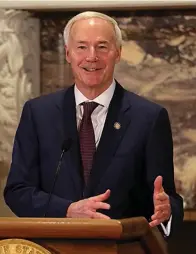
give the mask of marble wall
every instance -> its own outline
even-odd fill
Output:
[[[41,32],[40,42],[41,41],[41,94],[47,94],[54,91],[61,89],[64,87],[69,86],[73,82],[71,70],[68,64],[65,59],[63,35],[62,35],[64,27],[67,22],[74,14],[68,13],[46,13],[36,14],[40,20]]]
[[[116,66],[115,75],[117,79],[124,87],[166,107],[169,113],[171,121],[173,134],[174,147],[175,180],[178,191],[184,198],[184,204],[185,208],[196,208],[196,114],[195,110],[196,106],[196,40],[196,10],[188,11],[155,11],[139,11],[105,12],[117,20],[123,34],[123,46],[121,62]],[[48,93],[60,89],[65,86],[69,86],[73,82],[69,65],[65,62],[63,40],[62,35],[63,29],[69,18],[76,14],[71,12],[62,12],[60,13],[41,13],[37,14],[41,21],[41,87],[42,93]]]

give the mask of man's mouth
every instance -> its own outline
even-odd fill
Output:
[[[88,72],[92,72],[100,70],[100,68],[87,68],[83,67],[84,70]]]

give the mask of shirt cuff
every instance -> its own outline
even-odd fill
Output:
[[[166,226],[162,223],[160,224],[162,228],[165,235],[165,236],[169,236],[171,231],[171,224],[172,220],[172,216],[171,214],[169,221],[168,221]]]

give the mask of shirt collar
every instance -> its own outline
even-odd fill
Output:
[[[111,100],[113,96],[116,84],[114,78],[112,83],[108,88],[108,89],[101,94],[99,96],[92,100],[90,100],[83,95],[79,90],[77,87],[77,85],[74,86],[74,90],[76,105],[76,107],[82,103],[85,102],[93,101],[107,108],[108,108]]]

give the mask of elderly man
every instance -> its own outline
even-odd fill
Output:
[[[167,235],[181,223],[183,218],[182,198],[176,193],[174,182],[172,135],[168,115],[166,109],[156,104],[123,89],[121,85],[114,79],[114,66],[120,61],[122,40],[120,30],[115,20],[103,14],[95,12],[84,12],[76,16],[69,21],[64,31],[66,58],[72,69],[75,81],[74,85],[65,90],[28,101],[24,107],[14,143],[13,158],[4,194],[6,202],[17,216],[24,216],[41,217],[45,215],[49,217],[96,218],[121,218],[137,216],[145,216],[151,227],[159,225]],[[60,154],[61,158],[58,166]]]

